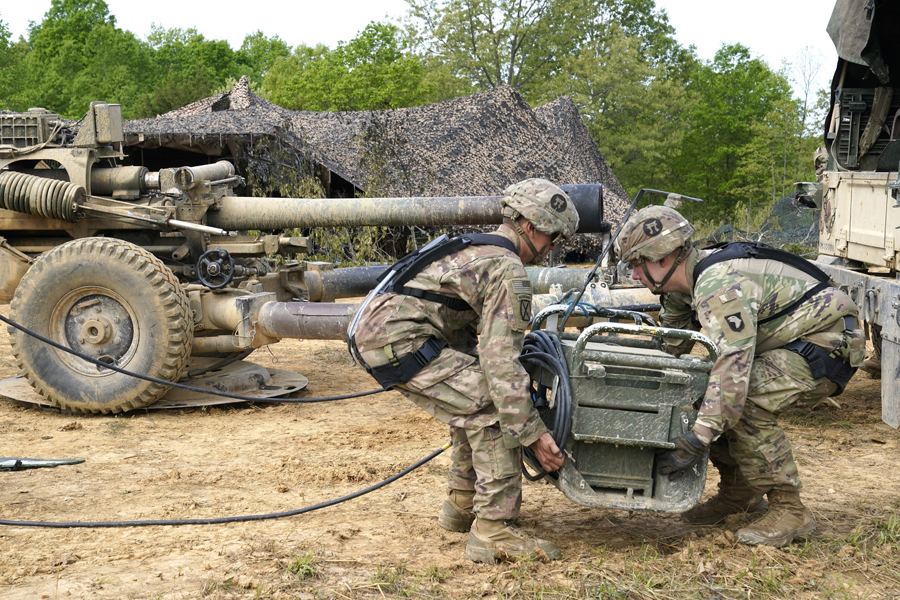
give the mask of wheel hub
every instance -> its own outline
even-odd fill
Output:
[[[119,364],[121,360],[128,352],[134,340],[134,325],[128,310],[117,300],[111,296],[100,294],[92,294],[81,297],[73,303],[64,316],[63,331],[67,343],[72,349],[111,364]]]

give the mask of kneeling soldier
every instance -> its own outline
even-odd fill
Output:
[[[434,417],[449,425],[453,448],[448,481],[449,493],[438,518],[440,526],[451,531],[470,533],[465,556],[476,562],[494,562],[499,555],[518,556],[545,554],[552,559],[560,558],[560,549],[551,542],[534,537],[512,525],[519,515],[522,492],[522,446],[529,446],[547,472],[557,471],[563,464],[563,456],[530,400],[530,378],[518,360],[531,314],[532,287],[522,262],[539,264],[555,245],[573,235],[578,227],[578,212],[562,189],[543,179],[531,179],[509,186],[502,200],[503,224],[492,234],[471,234],[431,244],[396,266],[386,285],[372,293],[361,308],[349,335],[354,355],[383,386],[395,388]]]

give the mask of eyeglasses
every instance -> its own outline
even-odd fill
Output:
[[[633,279],[634,270],[640,266],[644,261],[643,259],[637,259],[630,261],[619,261],[617,268],[620,275],[626,278]]]

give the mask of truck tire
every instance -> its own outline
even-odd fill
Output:
[[[21,279],[11,304],[11,319],[26,328],[81,353],[130,371],[168,381],[177,381],[186,366],[193,340],[193,319],[188,299],[174,274],[159,259],[136,245],[114,238],[83,238],[59,246],[43,254]],[[54,406],[64,410],[98,413],[117,413],[151,405],[168,390],[167,386],[112,371],[53,347],[11,326],[9,330],[13,354],[20,369],[34,389]]]

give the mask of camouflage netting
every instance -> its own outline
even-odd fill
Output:
[[[749,232],[729,223],[721,226],[708,238],[701,240],[695,240],[695,245],[705,246],[712,243],[735,240],[750,240],[761,241],[777,248],[785,249],[812,259],[817,254],[819,210],[800,206],[792,193],[781,198],[775,203],[763,222],[758,231]]]
[[[126,146],[148,149],[163,148],[236,158],[240,170],[265,171],[264,161],[251,149],[262,140],[278,139],[279,146],[289,148],[297,165],[303,163],[319,176],[327,195],[366,194],[370,196],[440,196],[499,195],[508,184],[531,177],[542,177],[559,184],[604,183],[604,217],[615,224],[623,216],[630,201],[591,138],[574,104],[567,96],[532,110],[516,90],[508,86],[432,105],[384,111],[350,112],[323,112],[289,111],[252,94],[244,77],[231,90],[150,119],[134,120],[125,123]],[[577,235],[565,248],[585,257],[596,256],[599,245],[594,235]]]

